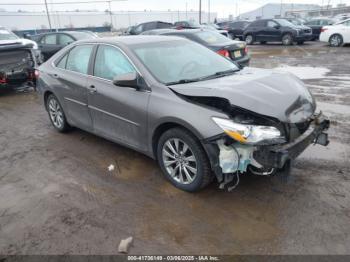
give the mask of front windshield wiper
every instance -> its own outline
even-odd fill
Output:
[[[225,76],[230,75],[240,70],[238,69],[231,69],[229,70],[221,71],[217,72],[214,74],[202,77],[191,79],[183,79],[176,81],[166,83],[167,86],[179,84],[184,84],[189,83],[202,81],[212,79],[221,77]]]
[[[179,84],[183,84],[195,82],[201,81],[204,79],[200,78],[195,78],[193,79],[183,79],[176,81],[166,83],[167,86]]]

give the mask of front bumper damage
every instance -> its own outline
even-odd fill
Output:
[[[329,144],[328,135],[325,131],[330,127],[330,121],[321,113],[313,116],[309,128],[301,135],[292,141],[283,144],[273,145],[248,145],[233,141],[224,134],[208,139],[204,141],[204,146],[208,154],[212,168],[222,189],[225,184],[232,182],[235,175],[239,180],[239,175],[247,172],[251,166],[257,170],[262,170],[261,174],[268,174],[267,170],[285,170],[286,166],[289,166],[290,161],[296,158],[311,144],[319,144],[325,146]]]

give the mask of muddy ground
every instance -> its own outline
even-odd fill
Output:
[[[199,193],[189,194],[176,189],[166,182],[154,161],[133,151],[77,129],[67,134],[59,134],[53,128],[35,92],[1,92],[0,99],[0,254],[117,254],[117,248],[121,239],[131,236],[135,239],[130,254],[350,254],[350,47],[332,49],[319,43],[313,43],[302,46],[283,47],[279,45],[251,46],[252,66],[292,71],[302,77],[317,98],[319,107],[333,119],[330,134],[331,143],[327,148],[312,146],[295,161],[291,176],[286,180],[276,177],[243,176],[239,187],[231,193],[220,191],[215,183]],[[110,173],[107,169],[111,163],[117,168]]]

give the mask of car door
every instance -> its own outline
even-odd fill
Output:
[[[256,21],[252,27],[252,31],[254,32],[256,42],[257,41],[265,41],[265,35],[266,21],[264,20],[259,20],[261,21]]]
[[[87,86],[89,67],[92,53],[94,45],[89,44],[84,44],[73,47],[65,56],[63,56],[56,66],[59,69],[53,76],[59,84],[59,90],[60,96],[63,100],[65,105],[65,113],[70,123],[75,126],[88,131],[92,131],[92,121],[88,107],[88,93]]]
[[[280,25],[276,22],[272,20],[268,20],[265,28],[263,31],[263,35],[264,41],[280,41],[281,39],[281,30]]]
[[[150,92],[146,91],[139,91],[133,88],[115,86],[112,81],[115,76],[138,71],[123,51],[116,46],[100,44],[96,52],[93,72],[93,76],[89,78],[88,84],[91,89],[88,95],[88,102],[93,122],[94,133],[103,136],[118,142],[124,143],[135,148],[142,149],[146,149],[147,143],[146,139],[147,135],[147,108]]]
[[[38,46],[42,53],[45,61],[49,58],[59,50],[61,49],[57,42],[57,34],[45,34],[39,41]]]

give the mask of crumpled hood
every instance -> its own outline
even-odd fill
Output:
[[[315,100],[302,81],[295,76],[289,73],[263,69],[251,68],[246,68],[230,76],[205,81],[169,86],[175,92],[186,96],[207,97],[218,97],[228,99],[231,105],[239,107],[259,114],[275,118],[286,123],[296,123],[303,122],[312,116],[316,108]]]

